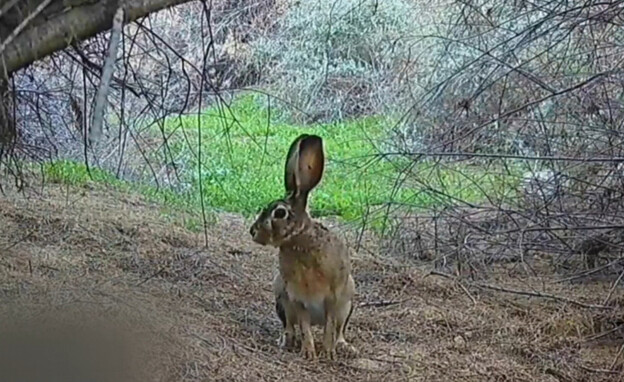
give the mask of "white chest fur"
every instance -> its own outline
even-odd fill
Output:
[[[324,325],[325,321],[325,311],[324,296],[322,295],[311,296],[298,293],[297,289],[289,285],[286,289],[290,299],[299,303],[301,303],[310,315],[311,325]]]

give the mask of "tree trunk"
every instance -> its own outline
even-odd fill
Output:
[[[16,133],[14,121],[11,115],[11,102],[9,88],[7,81],[0,79],[0,159],[2,159],[4,152],[9,151],[15,141]]]

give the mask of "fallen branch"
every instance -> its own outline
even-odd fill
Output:
[[[562,296],[538,292],[511,289],[488,284],[465,282],[466,285],[482,289],[486,289],[506,293],[519,295],[533,297],[548,299],[567,303],[581,307],[591,309],[611,310],[613,307],[602,305],[588,304]],[[427,275],[435,275],[447,278],[458,282],[458,278],[452,275],[436,271],[432,271]]]
[[[593,336],[589,337],[588,337],[584,340],[588,342],[590,341],[594,341],[607,336],[608,335],[613,333],[621,329],[624,329],[624,325],[620,325],[616,327],[611,329],[597,334]]]
[[[610,369],[614,371],[619,359],[624,351],[624,345],[623,343],[619,349],[619,350],[611,364]]]
[[[579,366],[582,370],[593,373],[612,374],[612,375],[616,374],[620,374],[620,371],[617,371],[605,369],[600,369],[592,368],[581,365]]]
[[[624,225],[618,224],[611,224],[613,225],[593,226],[561,226],[549,227],[539,226],[527,227],[512,229],[504,231],[496,231],[492,234],[501,235],[506,235],[515,233],[538,232],[568,231],[582,231],[601,230],[605,230],[624,229]]]
[[[624,276],[624,271],[622,271],[611,287],[607,296],[603,302],[603,305],[607,305],[613,294],[618,285]]]
[[[561,283],[574,280],[581,278],[586,277],[599,272],[611,266],[619,263],[624,261],[624,256],[614,260],[602,266],[586,271],[581,272],[562,279],[557,280],[553,283]]]

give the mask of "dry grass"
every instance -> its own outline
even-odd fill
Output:
[[[248,222],[238,216],[224,215],[210,229],[209,245],[203,246],[203,235],[186,231],[179,223],[185,216],[163,217],[158,205],[149,205],[137,197],[96,188],[68,189],[64,186],[48,185],[41,191],[18,194],[8,189],[0,201],[0,295],[3,313],[29,315],[52,308],[66,312],[69,306],[103,317],[108,314],[128,323],[142,339],[151,338],[145,380],[267,380],[328,381],[341,380],[488,381],[612,381],[624,379],[624,355],[616,357],[622,343],[624,316],[621,310],[590,310],[561,302],[484,290],[432,275],[427,276],[427,271],[375,253],[373,245],[355,255],[353,260],[361,307],[354,314],[348,336],[361,353],[359,358],[342,360],[335,363],[304,361],[298,354],[280,351],[274,343],[281,328],[272,308],[271,281],[276,265],[275,251],[252,244],[247,233]],[[610,286],[600,282],[589,284],[554,284],[549,280],[509,277],[510,268],[501,268],[488,283],[515,289],[545,291],[587,303],[600,304]],[[614,306],[621,306],[624,298],[620,287],[613,295]]]

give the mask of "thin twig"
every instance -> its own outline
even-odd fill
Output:
[[[610,370],[614,370],[615,367],[620,357],[624,351],[624,344],[622,344],[619,349],[618,353],[616,355],[610,366]]]
[[[532,156],[508,154],[486,153],[462,152],[444,152],[440,151],[436,152],[414,151],[408,151],[406,152],[387,152],[379,154],[374,154],[374,156],[388,157],[395,156],[433,157],[463,157],[472,158],[495,159],[513,159],[531,161],[544,161],[567,162],[594,163],[619,163],[624,162],[624,157],[587,157],[555,156]]]
[[[3,252],[7,251],[10,249],[23,242],[32,236],[37,230],[38,229],[34,229],[29,232],[24,236],[16,241],[3,248],[0,249],[0,253]]]
[[[359,304],[360,309],[361,308],[368,307],[385,307],[400,304],[405,302],[409,300],[410,299],[405,299],[401,300],[396,300],[382,301],[364,302]]]
[[[472,300],[473,304],[475,304],[476,306],[477,302],[476,299],[469,291],[461,282],[458,282],[459,287],[465,292],[468,297]]]
[[[613,293],[624,276],[624,270],[623,270],[615,281],[610,289],[608,294],[603,302],[603,305],[607,305],[607,304],[611,297]]]
[[[163,267],[156,272],[146,278],[139,283],[138,282],[137,286],[141,286],[142,285],[148,281],[160,275],[166,268],[167,267]]]

